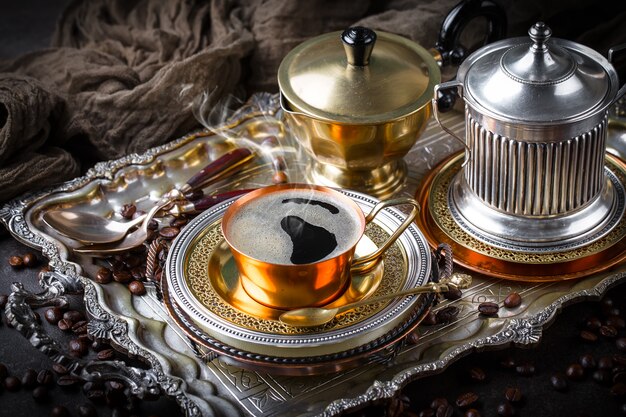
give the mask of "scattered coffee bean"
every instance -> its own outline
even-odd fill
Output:
[[[24,264],[23,258],[20,256],[16,256],[11,256],[9,259],[9,265],[14,268],[21,268]]]
[[[38,258],[37,257],[34,253],[30,252],[28,252],[22,256],[23,264],[25,266],[29,268],[31,268],[36,266],[38,262]]]
[[[603,385],[607,385],[611,383],[612,381],[612,377],[611,372],[605,369],[598,369],[592,374],[592,378],[598,383],[602,384]]]
[[[63,318],[71,321],[75,323],[78,322],[85,320],[85,317],[83,313],[79,311],[75,310],[69,310],[64,313],[63,314]]]
[[[289,182],[288,176],[287,175],[285,171],[277,171],[273,174],[272,179],[272,183],[275,184],[284,184],[288,182]]]
[[[567,380],[560,374],[555,374],[550,377],[550,382],[552,386],[555,390],[563,392],[563,391],[567,390],[568,386]]]
[[[462,408],[466,408],[472,405],[477,402],[479,398],[477,394],[473,392],[467,392],[462,394],[457,397],[456,402],[455,402],[458,407]]]
[[[445,406],[449,405],[449,404],[448,400],[442,397],[438,397],[438,398],[433,399],[430,405],[431,409],[436,410],[441,406]]]
[[[145,279],[145,268],[141,266],[137,266],[130,270],[131,276],[136,280],[141,280]]]
[[[602,325],[602,323],[599,318],[595,317],[590,317],[592,318],[587,319],[586,323],[586,327],[591,330],[598,330]]]
[[[598,368],[601,369],[605,369],[609,370],[614,367],[614,362],[612,357],[608,356],[602,356],[598,361]]]
[[[99,351],[97,354],[97,358],[100,360],[109,360],[113,358],[115,354],[115,353],[113,349],[106,349]]]
[[[579,358],[579,362],[582,367],[587,370],[591,370],[596,368],[597,364],[595,358],[590,354],[585,354]]]
[[[79,335],[87,333],[87,325],[88,321],[83,320],[76,323],[72,325],[72,330],[74,333]]]
[[[611,395],[618,397],[622,397],[626,396],[626,384],[624,383],[616,383],[611,387],[610,391]]]
[[[598,340],[598,336],[594,333],[592,331],[586,330],[582,330],[580,333],[580,338],[585,341],[588,342],[595,342]]]
[[[22,384],[21,383],[20,379],[14,376],[9,376],[4,379],[4,387],[9,391],[14,392],[20,390]]]
[[[49,392],[47,387],[43,386],[38,386],[33,389],[32,394],[33,399],[37,402],[40,403],[44,402],[48,400],[48,394]]]
[[[626,383],[626,371],[617,371],[613,373],[613,377],[612,382],[614,383],[618,383],[623,382],[621,383]]]
[[[616,339],[615,343],[618,350],[623,352],[626,351],[626,337],[621,337],[617,339]]]
[[[414,331],[410,333],[409,334],[406,338],[407,343],[410,345],[416,345],[420,340],[420,334],[417,332],[419,331]]]
[[[622,329],[626,328],[626,321],[623,317],[612,315],[614,316],[609,316],[606,320],[605,325],[613,327],[617,329]]]
[[[70,417],[70,414],[66,407],[65,407],[61,405],[57,405],[52,408],[51,413],[51,417]]]
[[[135,280],[136,281],[131,281],[129,285],[128,286],[130,292],[134,295],[142,295],[146,293],[146,290],[144,285],[143,282]]]
[[[614,338],[618,335],[617,329],[612,326],[606,325],[600,327],[599,331],[602,336],[609,338]]]
[[[425,317],[422,322],[423,325],[429,326],[436,325],[437,323],[436,313],[435,312],[431,310]]]
[[[100,267],[102,268],[99,268],[96,274],[95,281],[100,284],[107,284],[111,282],[112,278],[112,271],[109,269],[105,267]]]
[[[483,302],[478,305],[478,310],[480,314],[484,316],[491,317],[495,316],[498,314],[499,308],[498,304],[491,302]]]
[[[84,356],[88,351],[88,342],[83,339],[73,339],[69,341],[69,347],[70,353],[76,356]]]
[[[514,416],[515,412],[514,408],[513,407],[510,403],[506,402],[498,405],[497,410],[498,415],[502,416],[503,417],[509,417]]]
[[[54,381],[54,377],[51,371],[45,369],[40,371],[39,372],[37,376],[37,381],[39,385],[47,386],[51,386],[52,385]]]
[[[97,412],[95,408],[92,404],[88,403],[84,403],[86,404],[79,405],[77,408],[78,416],[81,417],[97,417]]]
[[[522,393],[520,389],[516,387],[508,387],[505,391],[504,395],[507,400],[512,403],[516,403],[521,401],[523,397]]]
[[[431,408],[427,408],[422,410],[421,410],[418,415],[418,417],[433,417],[436,411]]]
[[[174,239],[180,232],[180,228],[169,226],[168,227],[164,227],[159,230],[159,235],[162,237],[166,239]]]
[[[141,265],[143,261],[141,257],[138,255],[130,255],[132,256],[128,256],[124,261],[124,264],[126,268],[131,269],[137,267]]]
[[[566,376],[571,380],[577,381],[583,379],[584,375],[584,371],[583,367],[579,364],[572,364],[567,367],[566,372]]]
[[[61,319],[57,324],[58,328],[63,331],[70,331],[73,325],[73,323],[71,320],[65,319]]]
[[[120,212],[121,216],[125,218],[126,219],[132,219],[137,209],[135,205],[133,204],[124,204],[121,209]]]
[[[58,375],[64,375],[68,373],[69,371],[66,367],[58,363],[54,363],[52,366],[52,370]]]
[[[439,325],[439,323],[449,323],[453,321],[458,316],[459,310],[456,306],[448,306],[441,309],[436,312],[436,321]]]
[[[442,405],[437,408],[435,412],[435,416],[438,417],[451,417],[454,413],[454,409],[451,405],[447,404],[448,405]]]
[[[533,363],[528,362],[517,365],[515,368],[516,372],[516,373],[522,376],[530,376],[534,374],[535,372],[535,367]]]
[[[517,365],[515,360],[511,357],[504,357],[500,362],[500,366],[505,369],[511,369],[516,367]]]
[[[464,413],[464,417],[481,417],[481,415],[479,411],[475,409],[469,409]]]
[[[63,318],[63,313],[59,307],[52,307],[54,308],[49,308],[45,310],[44,315],[45,318],[50,324],[57,325],[59,321]]]
[[[443,294],[446,299],[451,300],[451,301],[460,299],[462,296],[462,292],[459,288],[452,286],[450,286],[448,291],[444,292]]]
[[[22,386],[23,386],[28,389],[31,389],[37,386],[37,372],[33,369],[27,369],[22,377],[21,382]]]
[[[126,271],[120,270],[112,272],[113,278],[116,282],[123,283],[127,283],[131,281],[132,277],[130,273]]]
[[[503,303],[504,307],[508,308],[509,309],[515,308],[521,305],[522,299],[520,294],[516,292],[511,292],[505,299]]]
[[[478,367],[471,367],[469,371],[470,378],[475,381],[481,382],[486,380],[486,374],[485,372],[482,368]]]
[[[178,218],[174,218],[170,223],[170,226],[177,228],[181,228],[186,225],[189,221],[189,219],[185,217],[176,217]]]
[[[8,301],[8,296],[5,294],[1,294],[0,297],[0,309],[4,309]]]
[[[57,380],[57,385],[64,387],[74,386],[75,385],[83,381],[82,380],[82,379],[76,376],[69,374],[68,375],[64,375],[60,376]]]
[[[98,352],[102,350],[110,348],[110,346],[106,343],[100,341],[94,340],[91,346],[91,347],[94,351]]]

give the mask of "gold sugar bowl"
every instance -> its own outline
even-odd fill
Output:
[[[424,129],[431,115],[431,102],[434,86],[440,82],[441,77],[439,68],[431,53],[416,43],[400,36],[355,26],[342,32],[328,33],[306,41],[291,51],[283,60],[277,72],[285,120],[292,133],[310,158],[307,169],[307,180],[316,184],[357,190],[384,199],[391,196],[405,184],[407,168],[403,158],[415,143]]]

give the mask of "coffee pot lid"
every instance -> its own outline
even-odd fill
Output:
[[[459,68],[457,78],[463,81],[466,100],[490,115],[512,121],[555,124],[581,119],[604,109],[613,102],[618,86],[616,71],[606,59],[588,47],[566,40],[551,38],[551,29],[541,21],[529,28],[530,38],[513,38],[491,44],[475,52]]]
[[[430,102],[434,85],[440,82],[440,70],[431,53],[412,41],[400,36],[359,27],[354,27],[341,32],[328,33],[306,41],[295,48],[283,59],[278,71],[278,82],[282,95],[294,109],[313,117],[333,122],[362,124],[383,122],[407,116]]]

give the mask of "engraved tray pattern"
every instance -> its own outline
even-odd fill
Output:
[[[392,397],[409,382],[422,376],[441,371],[456,359],[476,349],[505,347],[511,344],[530,345],[539,342],[543,331],[563,306],[577,301],[599,297],[611,286],[626,279],[626,267],[621,265],[606,272],[575,281],[544,283],[510,282],[474,274],[474,284],[459,300],[440,303],[438,309],[452,303],[461,310],[456,321],[445,325],[418,328],[420,339],[417,344],[403,347],[388,361],[334,374],[308,377],[279,377],[238,368],[226,359],[198,349],[174,326],[157,297],[156,288],[148,286],[147,296],[131,297],[125,287],[116,284],[98,285],[86,277],[94,267],[87,258],[69,260],[68,243],[41,226],[37,219],[42,207],[52,201],[61,204],[71,198],[86,197],[78,190],[96,183],[108,183],[120,180],[119,172],[131,172],[160,158],[168,159],[174,154],[180,155],[196,146],[206,146],[206,138],[190,135],[139,155],[134,154],[117,160],[98,164],[84,176],[57,187],[25,195],[0,208],[0,218],[15,238],[35,248],[40,248],[49,261],[53,271],[42,278],[44,292],[59,294],[83,288],[86,306],[93,319],[88,327],[91,335],[109,340],[116,346],[146,361],[150,369],[142,374],[143,384],[157,384],[163,393],[176,399],[187,416],[241,415],[270,416],[333,416],[379,399]],[[407,157],[409,176],[404,193],[412,197],[419,182],[435,164],[460,148],[432,122]],[[276,126],[277,97],[265,94],[257,96],[233,117],[245,125],[263,119],[257,127]],[[518,291],[525,302],[515,310],[500,310],[500,317],[478,318],[476,304],[487,300],[499,302],[511,291]],[[27,329],[33,320],[26,312],[18,317],[18,329],[28,336],[38,331],[36,326]],[[457,132],[462,132],[464,124],[461,114],[445,116],[444,122]],[[32,341],[45,346],[45,341]],[[16,294],[24,290],[17,287]]]

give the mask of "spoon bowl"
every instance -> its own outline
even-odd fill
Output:
[[[124,238],[130,230],[142,223],[146,216],[146,213],[141,215],[132,220],[125,222],[119,222],[94,214],[86,212],[75,212],[59,210],[55,210],[43,213],[43,221],[49,226],[62,235],[82,242],[95,243],[109,243],[118,241]]]

